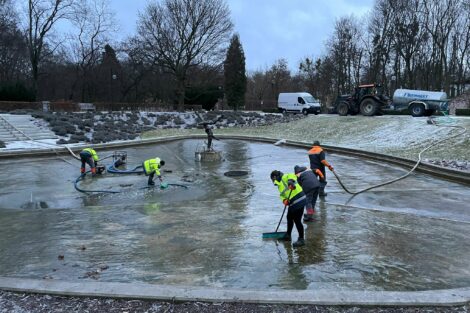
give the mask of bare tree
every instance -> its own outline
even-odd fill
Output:
[[[459,17],[452,32],[449,46],[451,47],[449,65],[450,78],[452,79],[451,83],[455,84],[455,90],[453,87],[450,91],[452,96],[458,95],[463,92],[466,79],[470,69],[466,66],[466,62],[470,57],[470,2],[464,2],[461,4]]]
[[[265,71],[258,70],[253,72],[248,75],[247,82],[247,99],[253,99],[257,101],[262,101],[268,98],[268,91],[271,85],[268,78],[266,74],[267,70]]]
[[[325,57],[326,58],[317,58],[314,62],[313,59],[307,58],[301,62],[299,68],[300,72],[300,76],[302,79],[306,89],[313,95],[321,100],[323,106],[326,106],[332,99],[336,90],[333,83],[334,79],[333,80],[334,73],[332,65],[333,65],[329,58]]]
[[[72,92],[75,88],[77,84],[81,84],[80,93],[80,97],[81,101],[87,101],[87,95],[88,85],[90,82],[90,75],[92,70],[99,60],[105,45],[109,40],[112,33],[116,31],[114,16],[110,9],[108,0],[83,0],[78,4],[70,18],[74,31],[71,35],[70,49],[69,51],[71,60],[76,66],[77,73]],[[72,93],[69,98],[74,98]]]
[[[44,47],[48,36],[53,26],[61,19],[67,16],[72,5],[73,0],[28,0],[28,6],[27,10],[28,14],[27,30],[28,36],[28,44],[30,57],[32,76],[35,88],[36,90],[39,74],[39,66],[43,56]]]
[[[147,89],[142,86],[146,83],[150,83],[153,85],[153,89],[155,92],[156,86],[153,75],[151,75],[159,71],[153,68],[156,66],[152,63],[148,63],[137,42],[131,38],[123,44],[123,52],[125,57],[123,65],[127,74],[123,82],[123,98],[129,100],[145,100]]]
[[[404,62],[404,83],[409,88],[415,88],[415,84],[413,72],[414,65],[412,63],[415,59],[415,57],[420,48],[427,39],[427,34],[423,30],[422,14],[419,14],[421,4],[421,0],[398,0],[396,1],[390,1],[394,16],[394,25],[393,30],[394,34],[393,38],[394,44],[394,48]]]
[[[160,65],[174,75],[177,85],[178,109],[182,110],[184,102],[188,68],[208,63],[220,63],[223,59],[225,50],[233,28],[228,7],[224,0],[165,0],[161,3],[150,3],[144,13],[140,15],[137,38],[147,58],[153,63]]]
[[[360,82],[363,53],[364,47],[363,49],[362,31],[358,21],[353,15],[349,17],[343,17],[337,20],[334,33],[327,44],[329,49],[329,58],[334,61],[336,65],[335,71],[337,92],[341,93],[349,91]]]
[[[369,32],[371,37],[368,39],[369,47],[368,51],[369,55],[369,63],[366,77],[366,81],[371,82],[378,82],[382,84],[386,87],[388,86],[387,70],[387,66],[390,60],[390,55],[392,48],[392,42],[393,38],[392,33],[392,29],[394,24],[393,11],[391,7],[391,0],[377,0],[374,6],[372,13],[369,17]]]
[[[268,78],[271,84],[272,96],[272,100],[276,100],[280,92],[285,92],[289,91],[290,84],[291,80],[291,75],[290,71],[288,67],[288,63],[286,59],[279,59],[273,64],[267,73]]]
[[[433,64],[436,69],[436,75],[438,79],[433,87],[436,89],[443,89],[449,92],[449,75],[448,68],[449,62],[448,53],[449,49],[450,35],[455,26],[459,16],[459,0],[423,0],[423,15],[425,19],[425,27],[432,37],[433,47]]]
[[[18,17],[11,0],[0,0],[0,83],[18,81],[24,81],[27,76],[28,65],[27,64],[28,56],[26,50],[26,39],[19,28],[17,23]]]
[[[305,59],[300,62],[299,67],[299,72],[305,82],[305,84],[307,87],[309,91],[314,92],[312,91],[316,89],[316,79],[318,76],[316,64],[314,62],[313,58],[306,57]]]

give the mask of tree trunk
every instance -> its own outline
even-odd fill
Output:
[[[177,96],[178,100],[177,110],[181,112],[184,111],[185,95],[185,89],[186,87],[185,78],[178,78]]]

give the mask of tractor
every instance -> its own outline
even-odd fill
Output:
[[[383,94],[382,86],[377,84],[368,84],[366,85],[360,85],[356,87],[352,95],[344,95],[338,96],[335,104],[337,113],[342,116],[346,116],[348,114],[355,115],[359,113],[365,116],[372,116],[380,114],[383,107],[389,106],[389,98]]]

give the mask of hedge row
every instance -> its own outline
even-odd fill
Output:
[[[470,109],[456,109],[456,115],[459,116],[470,116]]]
[[[30,88],[23,82],[18,81],[14,83],[0,83],[0,101],[32,101],[36,98],[34,90]]]
[[[268,113],[279,113],[279,109],[277,108],[266,108],[261,110],[263,111],[261,112]]]
[[[382,113],[385,115],[411,115],[411,111],[410,113],[409,109],[406,109],[402,110],[384,110]]]

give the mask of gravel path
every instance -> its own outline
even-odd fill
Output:
[[[374,307],[370,308],[356,307],[345,307],[302,305],[280,305],[258,304],[228,303],[210,303],[196,302],[174,303],[155,301],[127,300],[121,300],[102,298],[84,298],[15,293],[0,291],[0,313],[20,313],[33,312],[37,313],[62,312],[82,312],[95,313],[107,312],[111,313],[118,312],[120,313],[149,312],[225,312],[246,313],[251,312],[255,313],[282,312],[336,312],[341,313],[352,312],[356,313],[391,312],[415,313],[422,312],[468,312],[470,306],[444,307]]]

